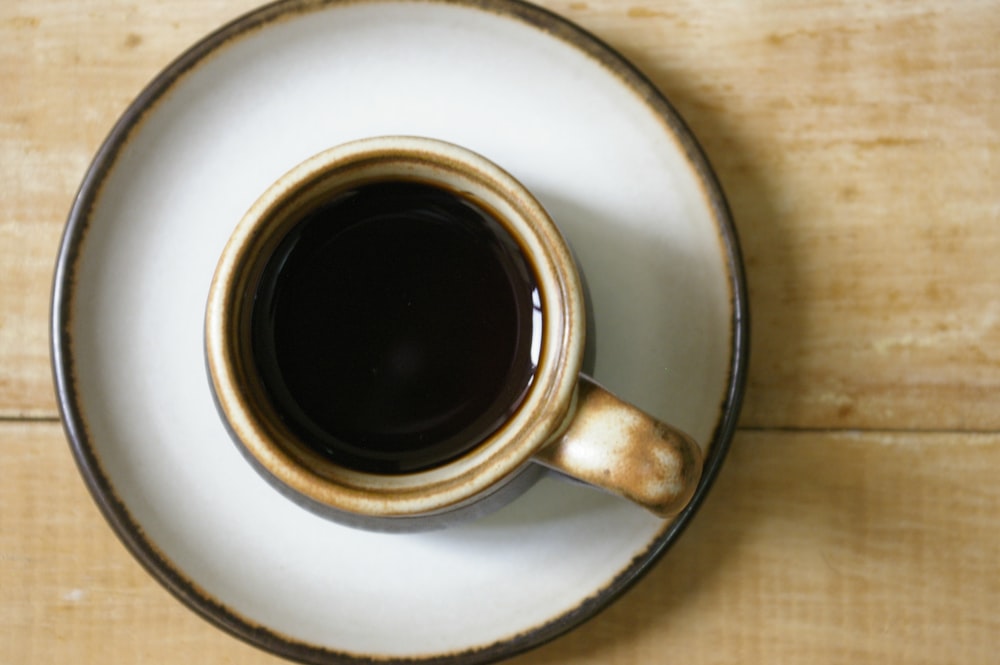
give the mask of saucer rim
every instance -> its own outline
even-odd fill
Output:
[[[488,663],[534,649],[581,625],[614,602],[644,576],[688,526],[720,472],[734,434],[746,386],[749,357],[749,315],[746,276],[736,229],[723,190],[704,152],[676,110],[654,84],[620,53],[580,26],[547,9],[519,0],[276,0],[236,18],[197,41],[152,79],[120,116],[88,166],[69,213],[57,257],[51,297],[50,349],[57,402],[65,432],[76,464],[95,503],[121,542],[142,567],[178,600],[213,625],[252,645],[288,659],[323,665],[335,663]],[[72,351],[76,268],[103,184],[132,135],[142,125],[146,115],[188,73],[228,43],[271,24],[296,15],[356,4],[388,2],[447,5],[486,11],[538,29],[580,51],[612,73],[654,113],[681,148],[711,210],[725,260],[731,307],[731,355],[726,393],[719,407],[720,415],[710,441],[701,480],[688,506],[613,578],[572,609],[519,634],[481,647],[423,657],[384,658],[337,651],[286,636],[273,629],[254,623],[218,601],[174,567],[144,533],[114,489],[93,446],[78,392]]]

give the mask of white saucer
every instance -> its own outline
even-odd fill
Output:
[[[582,622],[617,596],[656,560],[691,518],[720,466],[735,424],[746,368],[746,299],[737,244],[722,196],[698,147],[662,97],[621,58],[575,26],[540,9],[507,0],[465,1],[359,0],[329,3],[293,2],[265,7],[208,37],[161,74],[127,111],[95,159],[70,216],[55,279],[52,326],[55,373],[66,428],[82,474],[117,535],[160,582],[197,612],[243,639],[285,656],[321,663],[370,658],[487,662],[535,646]],[[351,530],[299,508],[273,489],[240,457],[213,405],[203,363],[202,332],[207,289],[219,254],[237,219],[273,180],[306,157],[347,140],[381,134],[412,134],[449,140],[479,152],[519,177],[550,211],[573,245],[589,286],[593,314],[589,368],[599,381],[641,407],[687,430],[709,447],[705,477],[689,510],[666,524],[623,501],[557,479],[546,479],[512,505],[479,522],[423,535],[387,535]]]

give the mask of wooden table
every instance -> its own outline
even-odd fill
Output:
[[[681,541],[636,589],[584,627],[513,662],[605,664],[775,662],[995,663],[1000,656],[1000,192],[1000,4],[993,2],[764,3],[673,0],[547,0],[542,3],[592,31],[628,56],[662,88],[701,140],[730,199],[746,256],[752,306],[752,370],[740,430],[713,494]],[[0,599],[0,663],[274,663],[275,659],[216,630],[183,607],[141,570],[105,525],[76,472],[57,418],[49,366],[47,328],[51,269],[70,200],[92,156],[113,122],[143,85],[184,48],[218,25],[252,8],[257,0],[94,1],[6,0],[0,7]]]

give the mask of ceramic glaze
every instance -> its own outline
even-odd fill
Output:
[[[241,220],[222,253],[209,291],[205,328],[206,363],[215,401],[235,441],[265,478],[301,504],[337,521],[387,532],[449,525],[484,512],[483,503],[498,507],[497,499],[532,461],[542,463],[563,474],[634,502],[664,518],[673,518],[688,502],[702,473],[700,445],[688,435],[625,402],[581,374],[586,331],[585,302],[578,270],[562,234],[531,193],[496,164],[455,144],[421,137],[385,136],[360,139],[321,152],[285,174],[264,193]],[[466,245],[462,257],[448,258],[450,243],[436,234],[434,251],[446,252],[424,267],[428,257],[409,254],[432,251],[412,238],[424,226],[408,216],[399,224],[400,186],[412,194],[417,180],[421,191],[442,191],[481,226],[486,209],[496,231],[476,230],[492,238],[487,246],[499,251],[498,238],[507,239],[506,266],[496,280],[505,291],[520,290],[522,328],[512,339],[523,338],[520,378],[510,374],[510,359],[493,345],[503,307],[478,273],[495,261]],[[461,362],[474,362],[474,381],[488,381],[489,394],[514,393],[516,409],[505,398],[489,415],[494,425],[479,437],[465,425],[440,441],[432,430],[416,451],[411,436],[385,441],[384,428],[399,428],[397,413],[414,407],[447,398],[455,369],[452,353],[462,354],[464,346],[448,330],[456,316],[465,320],[458,331],[463,337],[485,325],[491,341],[482,358],[464,357]],[[445,382],[423,380],[407,395],[394,386],[392,403],[379,404],[380,365],[386,336],[407,335],[405,319],[426,306],[414,293],[427,287],[444,297],[434,319],[424,322],[420,335],[432,332],[446,339],[432,368]],[[379,233],[376,246],[328,261],[327,249],[355,235],[359,221],[351,215],[327,217],[327,207],[350,206],[368,225],[373,205],[381,228],[390,219],[392,234]],[[287,316],[276,297],[275,271],[295,275],[295,286],[285,298],[305,298],[310,305],[282,332],[291,346],[274,344],[277,322]],[[323,256],[322,275],[296,257],[299,233],[309,236],[302,251]],[[454,279],[471,280],[477,302],[462,302]],[[366,322],[353,319],[351,299],[362,288]],[[359,441],[350,429],[359,417],[379,429],[362,433],[371,441]],[[288,354],[307,357],[299,373],[288,372]],[[317,377],[327,382],[296,391],[294,380]],[[477,398],[472,386],[458,386],[458,403]],[[494,376],[477,365],[498,363],[506,376]],[[316,311],[328,309],[319,335],[314,331]],[[377,188],[375,200],[362,196],[357,184]],[[356,342],[348,349],[338,330],[347,327]],[[452,192],[461,192],[474,206],[454,200]],[[403,267],[408,281],[400,283],[396,271]],[[363,416],[368,410],[377,412],[377,422]],[[435,212],[435,227],[443,223],[441,210]],[[341,366],[331,367],[327,357],[332,354]],[[312,233],[316,223],[322,226],[321,238]],[[360,377],[349,367],[360,363]],[[317,399],[325,407],[309,408]]]

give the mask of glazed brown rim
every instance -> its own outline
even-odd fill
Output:
[[[408,136],[382,136],[355,140],[318,153],[288,171],[260,196],[236,227],[221,257],[209,291],[205,329],[207,364],[216,400],[240,446],[276,479],[313,502],[364,518],[416,517],[447,512],[494,491],[562,428],[572,403],[583,356],[583,292],[568,245],[543,207],[514,177],[484,157],[458,145],[436,139]],[[347,188],[388,178],[417,180],[458,191],[492,213],[533,260],[545,323],[535,377],[521,405],[504,426],[470,451],[446,465],[422,472],[389,475],[365,473],[338,466],[314,453],[291,432],[258,387],[249,339],[250,298],[268,255],[303,211]]]
[[[50,338],[56,396],[66,434],[80,472],[94,500],[120,540],[155,579],[192,610],[216,626],[253,645],[286,658],[315,664],[408,663],[466,665],[493,662],[542,645],[586,621],[619,597],[650,569],[689,524],[717,477],[732,441],[746,385],[749,356],[749,308],[745,273],[738,238],[727,202],[706,156],[674,108],[645,75],[607,44],[573,23],[545,9],[517,0],[280,0],[242,16],[216,30],[184,52],[147,85],[118,120],[92,161],[72,205],[58,254],[53,281]],[[289,15],[362,2],[401,2],[448,4],[478,9],[512,19],[539,30],[579,50],[615,76],[650,108],[677,142],[700,181],[706,201],[714,216],[727,269],[732,304],[729,376],[718,423],[710,441],[702,478],[689,505],[618,576],[575,608],[520,635],[475,649],[425,658],[377,659],[358,657],[297,641],[247,620],[206,593],[167,560],[147,538],[113,488],[93,447],[77,392],[71,332],[76,263],[89,226],[91,212],[99,198],[102,185],[130,137],[148,112],[186,73],[227,43]]]

